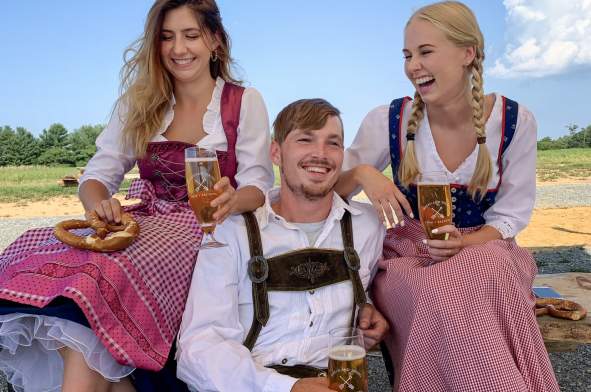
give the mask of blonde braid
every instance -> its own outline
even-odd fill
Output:
[[[398,172],[398,177],[400,182],[404,187],[408,187],[416,178],[419,173],[418,163],[416,158],[415,145],[414,139],[407,140],[404,153]],[[415,92],[410,118],[409,117],[407,128],[407,135],[415,135],[424,116],[424,104],[418,92]]]
[[[488,184],[492,175],[492,166],[490,153],[485,143],[486,137],[484,114],[484,103],[483,80],[482,76],[483,72],[482,62],[484,57],[482,49],[477,47],[476,56],[471,66],[472,80],[472,99],[473,121],[478,141],[478,147],[479,147],[476,167],[468,187],[468,191],[472,198],[482,200],[486,193]]]

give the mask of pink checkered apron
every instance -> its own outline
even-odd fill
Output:
[[[532,256],[512,240],[495,240],[482,245],[468,247],[446,261],[432,264],[422,240],[426,237],[419,221],[407,219],[405,226],[389,230],[384,245],[384,259],[379,265],[380,269],[373,283],[373,301],[387,318],[391,327],[391,334],[386,341],[395,369],[395,391],[453,391],[538,392],[559,390],[534,314],[534,299],[531,288],[537,269]],[[465,233],[472,229],[459,229]]]
[[[133,244],[121,252],[97,253],[72,248],[58,241],[53,235],[53,228],[34,229],[23,234],[0,255],[0,299],[41,308],[49,304],[54,298],[62,296],[73,300],[83,312],[91,327],[116,360],[122,364],[150,370],[159,370],[165,364],[179,327],[197,253],[195,246],[201,242],[202,233],[186,201],[186,191],[184,175],[184,149],[191,145],[180,142],[159,142],[149,144],[146,156],[138,162],[141,178],[132,183],[127,197],[143,199],[140,204],[128,208],[140,225],[141,233]],[[235,147],[243,88],[226,83],[222,95],[222,119],[228,142],[227,152],[218,152],[222,175],[229,177],[235,187],[236,160]],[[79,235],[89,234],[89,229],[78,231]]]

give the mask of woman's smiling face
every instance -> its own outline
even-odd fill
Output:
[[[165,68],[167,69],[176,81],[187,82],[199,79],[205,75],[209,75],[209,63],[211,52],[217,47],[210,37],[211,35],[202,30],[192,10],[186,6],[182,6],[171,10],[166,13],[163,21],[160,38],[160,55]]]
[[[446,37],[444,33],[429,21],[418,18],[413,18],[405,29],[403,54],[405,59],[405,73],[418,92],[425,103],[431,103],[440,104],[453,97],[466,91],[469,83],[469,66],[474,58],[475,52],[474,47],[458,47]]]

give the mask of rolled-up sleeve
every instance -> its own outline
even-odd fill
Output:
[[[249,350],[242,343],[246,332],[239,321],[238,288],[241,277],[244,273],[239,265],[242,256],[236,240],[237,232],[230,227],[235,225],[244,230],[244,226],[236,223],[237,216],[232,222],[228,221],[216,229],[216,238],[230,246],[222,248],[203,250],[199,252],[197,263],[194,271],[190,290],[180,329],[177,352],[177,376],[186,383],[192,390],[229,392],[242,391],[289,392],[297,379],[282,375],[255,362]]]
[[[504,239],[514,237],[526,227],[531,217],[535,202],[536,184],[537,124],[534,117],[530,111],[524,107],[520,106],[515,134],[511,143],[505,152],[502,158],[503,167],[501,184],[499,188],[495,202],[484,214],[486,225],[491,226],[498,230]]]
[[[136,159],[133,149],[124,147],[122,137],[123,121],[126,111],[122,104],[118,103],[115,108],[108,124],[97,138],[96,143],[97,150],[95,154],[89,161],[86,166],[83,174],[80,179],[80,185],[91,178],[104,184],[111,195],[117,192],[123,180],[125,174],[135,165]]]
[[[235,178],[237,182],[238,188],[249,185],[256,186],[264,193],[273,186],[274,177],[272,165],[270,157],[270,132],[268,115],[266,107],[262,97],[258,91],[252,88],[247,88],[244,93],[242,100],[237,142],[236,143],[236,153],[238,164],[237,172]]]

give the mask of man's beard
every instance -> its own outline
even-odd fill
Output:
[[[283,180],[287,186],[294,195],[301,196],[310,201],[318,200],[323,198],[332,192],[337,181],[336,177],[331,183],[327,184],[324,188],[315,190],[311,189],[303,184],[295,185],[290,182],[283,169],[283,165],[279,167]]]

